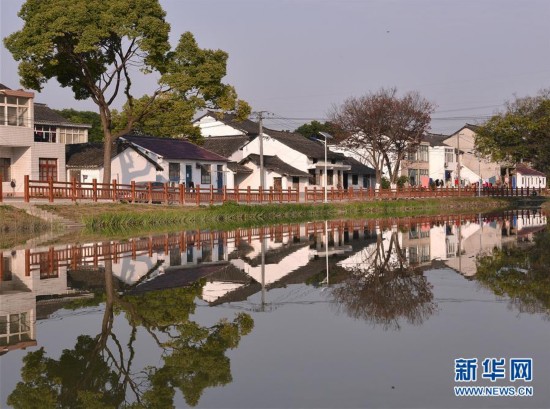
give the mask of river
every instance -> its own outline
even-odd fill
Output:
[[[220,231],[196,230],[165,234],[149,234],[130,239],[56,244],[0,251],[0,407],[94,407],[323,408],[389,407],[394,408],[547,407],[550,400],[550,234],[546,215],[539,210],[501,213],[371,220],[336,220]],[[485,387],[483,394],[527,394],[533,396],[455,396],[456,387]]]

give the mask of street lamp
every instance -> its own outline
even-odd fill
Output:
[[[319,132],[317,133],[324,137],[324,152],[325,156],[324,165],[324,203],[328,203],[327,194],[327,143],[327,139],[331,139],[334,137],[333,136],[326,132]]]

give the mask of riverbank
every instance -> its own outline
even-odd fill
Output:
[[[405,200],[388,200],[382,201],[321,204],[281,204],[259,205],[241,205],[233,203],[227,203],[223,205],[195,208],[140,204],[89,204],[67,205],[38,205],[39,208],[69,220],[83,224],[89,232],[108,230],[186,228],[230,228],[236,226],[265,224],[269,223],[296,222],[341,217],[358,217],[367,218],[415,215],[430,215],[442,213],[466,211],[474,209],[478,212],[508,207],[509,202],[503,199],[489,198],[439,198],[437,199]]]
[[[7,205],[0,205],[0,248],[9,248],[15,245],[23,243],[34,236],[48,229],[48,225],[42,220],[28,214],[23,210]]]

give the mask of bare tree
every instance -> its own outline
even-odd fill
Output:
[[[401,162],[405,157],[407,153],[417,148],[424,133],[428,131],[435,105],[424,98],[417,92],[409,92],[400,98],[397,94],[397,88],[385,89],[383,88],[376,92],[371,92],[359,97],[351,97],[344,101],[341,106],[334,106],[329,114],[330,120],[337,128],[337,134],[342,146],[349,149],[362,159],[363,163],[369,164],[375,169],[377,182],[380,183],[383,170],[387,170],[391,183],[396,183]]]

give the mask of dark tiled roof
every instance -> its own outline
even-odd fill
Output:
[[[517,165],[516,170],[516,172],[520,172],[523,175],[533,176],[546,177],[545,173],[536,170],[520,164],[521,165]]]
[[[82,124],[74,123],[68,120],[50,108],[46,105],[41,103],[34,103],[34,120],[36,124],[64,125],[75,127],[85,127],[90,128],[93,127],[89,124]]]
[[[135,145],[161,156],[165,159],[181,160],[186,159],[208,161],[220,161],[227,162],[226,158],[183,139],[163,138],[159,137],[136,135],[124,135],[123,139]]]
[[[0,83],[0,89],[3,90],[11,90],[11,89],[3,84]]]
[[[284,162],[276,156],[270,156],[264,155],[264,167],[268,170],[270,170],[282,175],[288,176],[309,177],[310,175],[306,172],[299,170]],[[252,162],[259,166],[260,162],[260,156],[256,154],[250,154],[239,163],[242,164],[249,162]]]
[[[204,138],[204,142],[201,146],[204,148],[224,157],[228,158],[230,156],[251,140],[248,136],[241,135],[243,136],[232,136],[212,137],[208,137]]]
[[[427,142],[430,146],[434,147],[437,146],[448,146],[442,141],[449,138],[449,135],[435,134],[428,133],[428,134],[423,135],[422,140],[423,142]]]
[[[375,175],[376,173],[374,169],[369,167],[368,166],[363,164],[357,160],[351,157],[346,157],[344,161],[344,163],[350,165],[351,169],[346,173],[361,175]]]
[[[227,166],[230,171],[237,173],[252,173],[253,171],[249,168],[236,162],[228,162]]]
[[[98,143],[70,144],[66,145],[66,164],[67,168],[101,168],[104,164],[104,158],[103,154],[104,150],[104,143]],[[164,170],[161,166],[146,155],[128,143],[118,142],[120,143],[114,143],[111,153],[111,158],[115,157],[126,149],[130,148],[134,150],[155,166],[156,170]]]
[[[242,131],[248,135],[258,135],[259,129],[259,125],[255,122],[247,119],[240,121],[242,120],[237,119],[236,115],[228,113],[220,113],[212,111],[208,111],[205,115],[197,119],[197,121],[206,116],[211,116],[217,120],[222,122],[227,125]]]
[[[324,143],[315,141],[305,137],[298,133],[265,129],[264,133],[291,148],[311,158],[324,160],[324,156],[325,152],[324,147]],[[328,159],[342,160],[345,158],[342,154],[333,152],[328,149],[327,156]]]
[[[460,128],[460,129],[450,135],[455,135],[461,131],[465,129],[468,129],[476,133],[479,128],[479,126],[478,125],[470,124],[466,123],[465,125]]]

